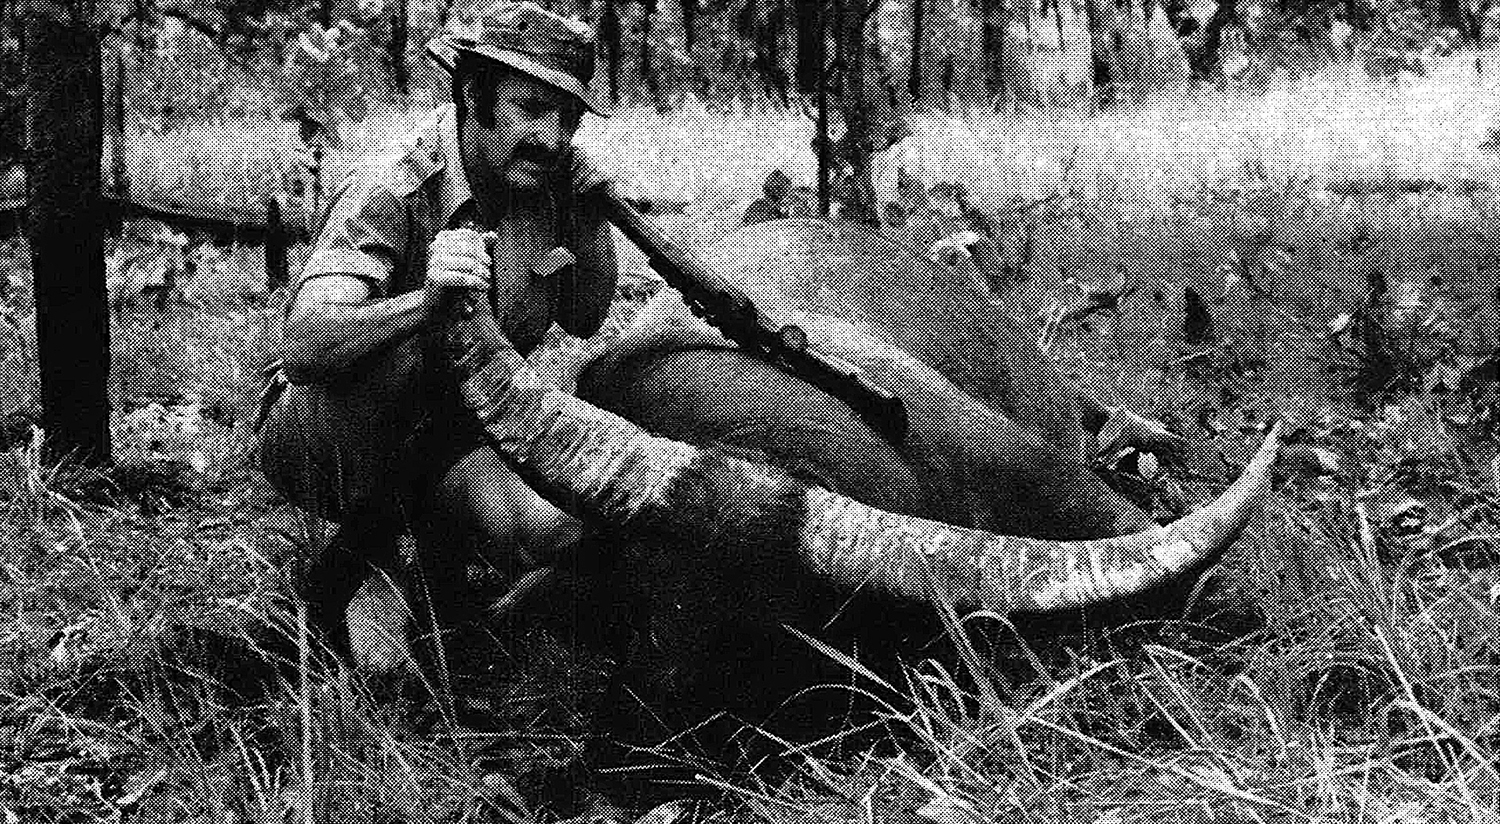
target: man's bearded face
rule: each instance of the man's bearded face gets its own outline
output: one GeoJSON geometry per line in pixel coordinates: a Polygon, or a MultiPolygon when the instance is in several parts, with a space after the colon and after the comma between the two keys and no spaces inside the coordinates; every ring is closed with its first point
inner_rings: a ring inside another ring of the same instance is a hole
{"type": "MultiPolygon", "coordinates": [[[[498,79],[494,105],[494,129],[483,128],[470,116],[464,130],[469,133],[466,149],[472,153],[470,170],[478,179],[474,181],[475,196],[503,192],[526,194],[539,193],[548,183],[565,150],[569,148],[583,111],[581,103],[563,91],[519,73],[503,72],[498,79]]],[[[465,90],[470,113],[476,110],[472,83],[465,90]]]]}

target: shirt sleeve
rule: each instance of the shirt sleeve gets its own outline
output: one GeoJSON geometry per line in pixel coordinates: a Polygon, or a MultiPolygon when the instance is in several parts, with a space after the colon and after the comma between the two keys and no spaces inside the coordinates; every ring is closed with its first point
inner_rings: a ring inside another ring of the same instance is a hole
{"type": "Polygon", "coordinates": [[[405,202],[384,183],[380,170],[358,170],[349,176],[335,192],[317,241],[300,278],[299,284],[320,276],[339,274],[359,277],[369,282],[376,297],[387,297],[396,266],[402,260],[409,227],[405,202]]]}

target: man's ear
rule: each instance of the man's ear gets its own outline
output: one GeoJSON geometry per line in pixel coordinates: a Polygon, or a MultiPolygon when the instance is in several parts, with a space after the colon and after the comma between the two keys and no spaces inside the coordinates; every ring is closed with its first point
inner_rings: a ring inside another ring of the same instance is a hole
{"type": "Polygon", "coordinates": [[[477,74],[471,74],[460,81],[460,92],[467,117],[483,125],[483,118],[479,118],[479,108],[480,102],[479,85],[480,81],[477,74]]]}

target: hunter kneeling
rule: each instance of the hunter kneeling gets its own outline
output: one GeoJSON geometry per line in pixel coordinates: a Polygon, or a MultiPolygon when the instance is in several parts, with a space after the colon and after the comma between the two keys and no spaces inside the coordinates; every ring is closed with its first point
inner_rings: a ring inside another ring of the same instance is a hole
{"type": "MultiPolygon", "coordinates": [[[[616,289],[617,269],[611,229],[584,197],[606,179],[571,143],[585,110],[607,117],[606,108],[587,89],[593,73],[593,35],[587,26],[527,2],[498,2],[482,10],[474,25],[455,25],[427,46],[430,55],[452,75],[453,100],[391,151],[353,172],[336,192],[287,312],[283,363],[288,389],[275,400],[261,434],[261,466],[276,488],[296,505],[340,525],[339,533],[302,576],[313,621],[337,649],[345,643],[345,609],[375,569],[396,570],[397,537],[410,529],[424,549],[419,564],[438,626],[449,626],[461,606],[467,560],[458,550],[477,538],[523,567],[544,562],[578,539],[579,524],[531,491],[485,443],[476,422],[461,413],[456,386],[435,348],[445,306],[464,289],[486,294],[509,339],[523,355],[537,346],[554,322],[570,334],[586,338],[599,330],[616,289]]],[[[368,660],[366,650],[353,649],[356,661],[368,660]]]]}

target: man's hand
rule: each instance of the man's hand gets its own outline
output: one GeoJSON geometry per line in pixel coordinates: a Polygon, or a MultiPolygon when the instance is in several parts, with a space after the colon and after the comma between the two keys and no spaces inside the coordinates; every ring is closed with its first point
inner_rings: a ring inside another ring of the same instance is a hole
{"type": "Polygon", "coordinates": [[[492,244],[493,235],[482,234],[472,229],[462,229],[440,231],[430,245],[426,279],[424,284],[423,305],[425,316],[429,321],[440,318],[449,303],[463,291],[477,292],[477,302],[488,309],[489,302],[486,297],[492,280],[492,258],[488,247],[492,244]]]}

